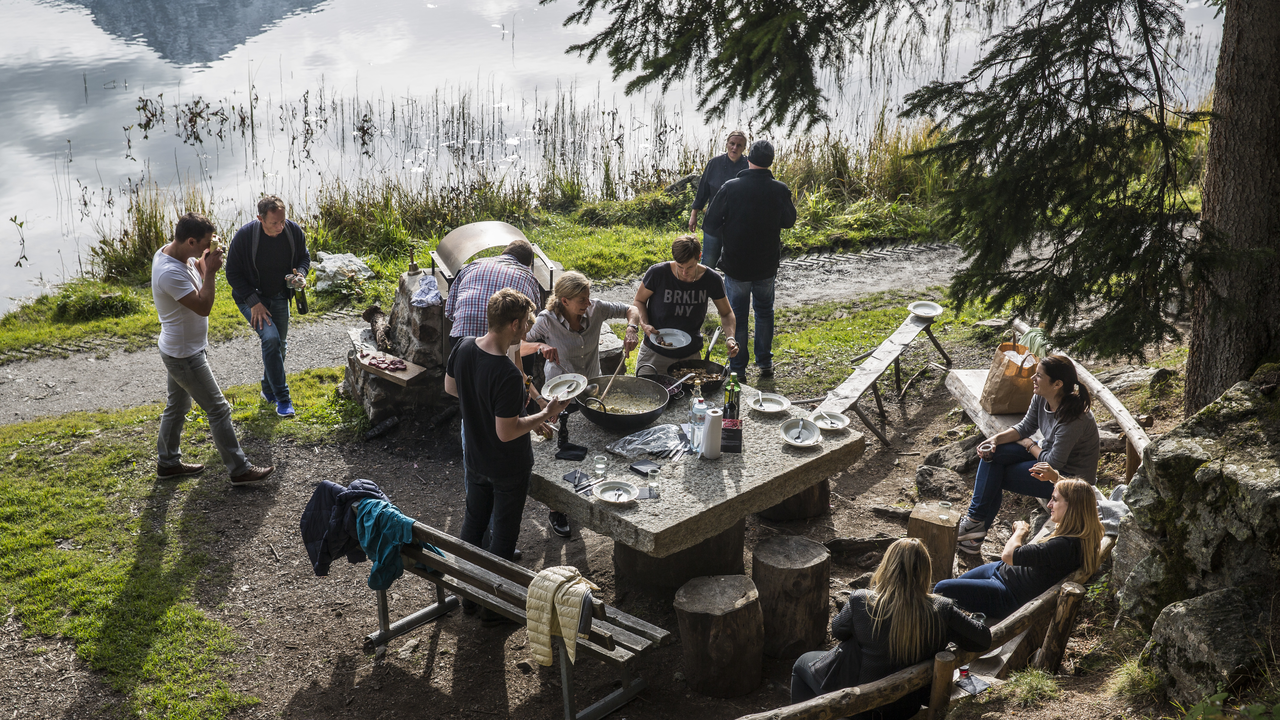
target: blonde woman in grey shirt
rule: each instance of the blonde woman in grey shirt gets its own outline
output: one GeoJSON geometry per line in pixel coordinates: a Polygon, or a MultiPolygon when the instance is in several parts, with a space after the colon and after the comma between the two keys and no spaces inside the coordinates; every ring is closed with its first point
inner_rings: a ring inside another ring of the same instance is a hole
{"type": "Polygon", "coordinates": [[[591,281],[584,275],[574,270],[563,274],[557,279],[545,310],[540,312],[533,327],[527,334],[521,354],[539,353],[545,360],[546,381],[565,373],[579,373],[589,378],[601,375],[598,347],[601,331],[606,320],[626,318],[629,322],[624,341],[624,352],[628,355],[640,343],[638,331],[640,319],[638,310],[632,304],[597,300],[590,298],[591,281]]]}

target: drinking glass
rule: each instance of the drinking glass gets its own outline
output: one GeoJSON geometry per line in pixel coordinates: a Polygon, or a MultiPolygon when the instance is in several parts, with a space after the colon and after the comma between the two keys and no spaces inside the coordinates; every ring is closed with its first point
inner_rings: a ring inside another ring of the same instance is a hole
{"type": "Polygon", "coordinates": [[[594,457],[594,466],[597,479],[602,478],[605,474],[607,466],[607,457],[603,455],[598,455],[594,457]]]}

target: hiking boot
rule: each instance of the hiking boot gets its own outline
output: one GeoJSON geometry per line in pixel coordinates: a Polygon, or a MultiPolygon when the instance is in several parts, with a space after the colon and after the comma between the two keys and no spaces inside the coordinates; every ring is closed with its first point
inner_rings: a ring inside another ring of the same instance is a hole
{"type": "Polygon", "coordinates": [[[238,475],[232,476],[230,480],[233,486],[242,486],[254,484],[263,481],[274,472],[274,466],[263,467],[251,465],[246,471],[238,475]]]}
{"type": "Polygon", "coordinates": [[[961,521],[958,530],[958,549],[965,554],[974,555],[979,555],[987,533],[987,524],[982,521],[974,520],[967,516],[961,521]]]}
{"type": "Polygon", "coordinates": [[[169,467],[157,466],[157,476],[161,479],[172,479],[185,476],[195,475],[201,473],[205,468],[204,464],[184,463],[180,462],[178,465],[169,467]]]}
{"type": "Polygon", "coordinates": [[[571,528],[568,517],[563,513],[552,510],[549,514],[549,520],[552,531],[558,536],[562,538],[570,538],[571,534],[571,528]]]}
{"type": "Polygon", "coordinates": [[[295,416],[295,411],[290,400],[285,400],[283,401],[277,401],[277,415],[286,418],[290,418],[295,416]]]}
{"type": "Polygon", "coordinates": [[[506,616],[486,608],[481,608],[478,616],[483,627],[498,627],[506,625],[510,625],[519,626],[521,623],[506,616]]]}

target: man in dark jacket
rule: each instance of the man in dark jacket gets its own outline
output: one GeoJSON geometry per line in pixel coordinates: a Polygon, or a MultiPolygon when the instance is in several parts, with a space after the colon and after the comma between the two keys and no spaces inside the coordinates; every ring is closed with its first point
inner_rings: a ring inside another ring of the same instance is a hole
{"type": "Polygon", "coordinates": [[[260,337],[264,373],[261,382],[262,397],[267,401],[275,403],[277,414],[284,418],[295,415],[284,370],[290,314],[289,301],[296,290],[305,288],[310,259],[302,229],[286,217],[285,204],[278,196],[267,195],[258,202],[258,217],[238,230],[231,242],[226,263],[226,276],[238,308],[260,337]]]}
{"type": "MultiPolygon", "coordinates": [[[[723,245],[719,268],[724,273],[725,289],[731,309],[738,320],[735,334],[739,348],[745,350],[747,346],[749,303],[755,315],[754,355],[762,379],[773,375],[772,352],[775,280],[781,257],[781,229],[794,227],[797,215],[788,185],[774,179],[769,167],[774,160],[774,148],[768,141],[758,140],[752,144],[748,157],[748,168],[723,185],[712,201],[704,220],[704,232],[720,237],[723,245]]],[[[743,379],[749,358],[748,352],[740,352],[730,362],[730,369],[743,379]]]]}

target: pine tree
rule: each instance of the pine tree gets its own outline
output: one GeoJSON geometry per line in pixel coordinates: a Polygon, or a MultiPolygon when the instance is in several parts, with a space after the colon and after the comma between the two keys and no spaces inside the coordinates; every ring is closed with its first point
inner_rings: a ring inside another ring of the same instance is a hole
{"type": "Polygon", "coordinates": [[[952,284],[956,299],[1002,306],[1045,322],[1054,339],[1084,352],[1134,356],[1158,340],[1181,339],[1170,314],[1191,301],[1193,321],[1185,407],[1194,412],[1269,357],[1280,357],[1280,296],[1272,289],[1280,271],[1280,34],[1280,14],[1271,0],[1217,0],[1227,16],[1217,74],[1201,219],[1195,216],[1179,189],[1187,185],[1186,128],[1205,116],[1176,108],[1186,105],[1170,82],[1174,61],[1167,45],[1184,32],[1180,4],[1172,0],[1037,0],[963,3],[956,0],[854,0],[843,2],[756,0],[581,0],[567,23],[586,23],[599,11],[611,20],[599,34],[569,50],[608,58],[616,76],[634,72],[627,91],[693,77],[700,89],[700,109],[717,118],[737,99],[752,108],[762,125],[810,129],[827,120],[818,69],[839,73],[860,52],[888,50],[883,27],[905,23],[921,32],[934,12],[960,12],[992,23],[1005,8],[1017,17],[991,34],[982,60],[959,82],[929,84],[908,96],[908,114],[933,118],[942,130],[940,142],[929,152],[956,181],[942,202],[941,228],[953,234],[971,262],[952,284]]]}

